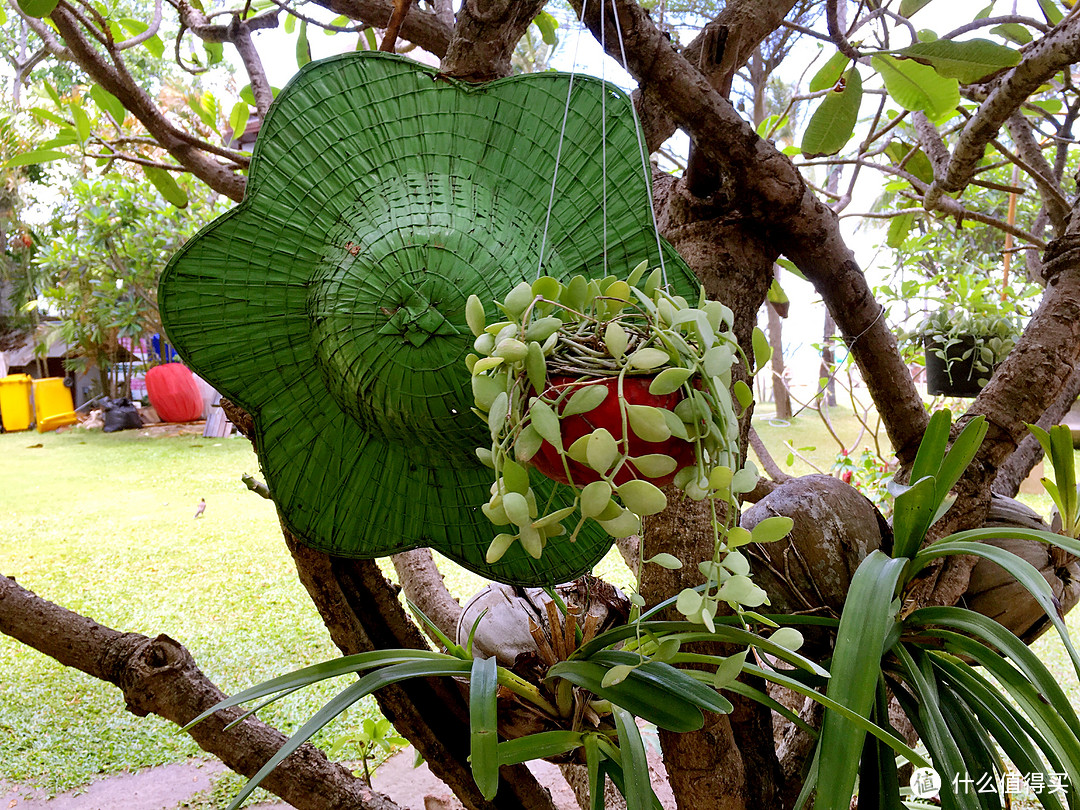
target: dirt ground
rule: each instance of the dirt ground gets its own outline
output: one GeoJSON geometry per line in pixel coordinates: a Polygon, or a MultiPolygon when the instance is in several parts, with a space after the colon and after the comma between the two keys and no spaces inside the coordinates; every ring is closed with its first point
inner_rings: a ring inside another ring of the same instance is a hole
{"type": "MultiPolygon", "coordinates": [[[[200,793],[206,795],[211,789],[213,779],[226,769],[217,761],[192,760],[187,762],[157,767],[136,773],[126,773],[103,778],[80,790],[49,798],[33,790],[0,782],[0,809],[15,810],[180,810],[191,807],[200,793]]],[[[443,783],[431,774],[426,765],[413,769],[414,755],[412,749],[405,749],[383,764],[374,774],[373,787],[390,798],[404,810],[459,810],[462,806],[443,783]]],[[[550,788],[558,810],[576,810],[577,805],[572,792],[555,765],[537,761],[529,766],[542,784],[550,788]]],[[[662,766],[650,756],[655,786],[665,808],[675,808],[670,792],[659,770],[662,766]]],[[[291,805],[278,802],[253,805],[247,810],[289,810],[291,805]]]]}

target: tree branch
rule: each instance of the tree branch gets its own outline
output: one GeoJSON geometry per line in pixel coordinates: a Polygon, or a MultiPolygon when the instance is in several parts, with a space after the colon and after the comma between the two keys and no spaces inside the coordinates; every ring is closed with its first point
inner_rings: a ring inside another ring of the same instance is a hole
{"type": "Polygon", "coordinates": [[[962,190],[970,180],[987,144],[994,138],[1006,122],[1038,87],[1047,81],[1056,73],[1080,59],[1080,15],[1071,11],[1065,20],[1028,50],[1021,62],[996,81],[996,85],[964,128],[954,149],[946,174],[932,186],[928,198],[944,193],[954,193],[962,190]]]}
{"type": "MultiPolygon", "coordinates": [[[[14,579],[0,576],[0,631],[65,665],[120,688],[128,710],[137,716],[154,714],[182,726],[226,697],[198,668],[188,650],[164,634],[153,639],[136,633],[122,633],[45,600],[18,585],[14,579]]],[[[331,761],[312,744],[305,744],[263,780],[262,786],[300,810],[323,810],[327,805],[354,810],[399,810],[398,806],[381,794],[375,793],[345,767],[331,761]]],[[[241,775],[251,777],[286,743],[285,735],[251,716],[226,731],[225,726],[243,713],[238,707],[217,713],[188,731],[198,745],[241,775]]]]}
{"type": "Polygon", "coordinates": [[[228,167],[214,161],[189,141],[191,136],[181,132],[168,121],[152,99],[121,65],[110,64],[88,40],[75,15],[67,3],[61,2],[50,15],[74,60],[95,81],[115,96],[137,117],[147,130],[175,159],[212,188],[237,201],[242,200],[245,179],[228,167]]]}
{"type": "MultiPolygon", "coordinates": [[[[653,91],[675,123],[690,133],[696,143],[727,175],[742,216],[762,223],[772,241],[815,284],[846,339],[882,417],[897,454],[906,464],[913,460],[928,417],[873,293],[840,233],[836,214],[815,198],[790,160],[757,134],[662,35],[640,7],[628,0],[614,0],[629,68],[645,92],[653,91]]],[[[620,38],[609,13],[604,38],[610,52],[618,51],[620,38]]],[[[599,41],[600,12],[591,4],[585,22],[599,41]]]]}

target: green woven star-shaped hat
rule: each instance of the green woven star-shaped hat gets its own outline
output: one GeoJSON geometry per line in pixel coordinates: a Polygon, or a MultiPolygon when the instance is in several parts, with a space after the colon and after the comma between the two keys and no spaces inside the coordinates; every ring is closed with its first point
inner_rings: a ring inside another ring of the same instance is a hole
{"type": "MultiPolygon", "coordinates": [[[[485,552],[495,532],[478,507],[490,498],[491,472],[479,463],[474,450],[491,442],[487,427],[471,411],[470,377],[464,362],[473,341],[463,313],[470,293],[489,303],[536,275],[624,275],[643,259],[658,265],[662,249],[668,280],[677,291],[690,295],[698,282],[673,249],[654,235],[638,136],[627,94],[596,79],[552,73],[517,76],[480,86],[464,85],[401,57],[370,52],[336,57],[307,65],[275,100],[258,137],[244,202],[206,227],[173,257],[160,280],[159,306],[166,332],[189,366],[255,417],[257,453],[268,485],[287,527],[309,546],[340,556],[376,557],[427,545],[490,579],[525,585],[566,581],[590,569],[612,542],[598,527],[571,542],[556,537],[536,561],[516,546],[494,565],[484,563],[485,552]]],[[[538,482],[557,504],[567,500],[561,485],[538,482]]]]}

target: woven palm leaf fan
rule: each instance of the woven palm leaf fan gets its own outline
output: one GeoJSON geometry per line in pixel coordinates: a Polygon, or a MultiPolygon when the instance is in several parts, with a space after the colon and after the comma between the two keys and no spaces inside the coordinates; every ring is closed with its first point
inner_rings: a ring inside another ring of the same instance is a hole
{"type": "MultiPolygon", "coordinates": [[[[672,248],[656,238],[635,120],[627,94],[596,79],[552,73],[512,77],[478,87],[447,80],[438,71],[392,55],[361,52],[308,64],[274,102],[258,138],[244,202],[206,227],[173,257],[160,280],[160,309],[167,334],[188,365],[255,417],[256,448],[269,489],[287,527],[306,544],[334,555],[371,558],[427,545],[490,579],[518,585],[562,582],[589,570],[607,551],[612,539],[597,528],[551,542],[539,560],[515,547],[493,566],[483,560],[494,532],[478,507],[489,498],[490,473],[474,455],[488,440],[488,429],[473,413],[466,357],[473,341],[463,313],[470,293],[489,303],[539,272],[559,278],[624,274],[644,259],[658,265],[661,249],[670,285],[684,296],[697,291],[697,281],[672,248]]],[[[538,490],[563,503],[567,491],[536,474],[538,490]]]]}

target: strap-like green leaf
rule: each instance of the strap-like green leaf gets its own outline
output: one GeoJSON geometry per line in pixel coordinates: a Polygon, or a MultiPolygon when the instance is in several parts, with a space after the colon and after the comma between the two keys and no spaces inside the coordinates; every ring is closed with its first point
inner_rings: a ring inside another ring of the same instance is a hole
{"type": "Polygon", "coordinates": [[[984,416],[980,415],[969,421],[954,442],[942,462],[937,476],[939,497],[943,498],[953,488],[975,456],[987,432],[989,425],[984,416]]]}
{"type": "Polygon", "coordinates": [[[669,692],[644,679],[629,677],[619,683],[604,687],[602,682],[610,667],[586,661],[570,661],[559,663],[549,669],[547,679],[562,677],[662,728],[680,732],[697,730],[702,727],[704,720],[701,710],[688,701],[675,699],[669,692]]]}
{"type": "Polygon", "coordinates": [[[520,738],[498,743],[498,766],[512,765],[560,755],[573,751],[585,744],[585,736],[580,732],[558,730],[531,734],[520,738]]]}
{"type": "Polygon", "coordinates": [[[427,661],[434,663],[442,662],[453,664],[456,660],[447,655],[425,650],[391,650],[366,652],[339,658],[306,667],[253,686],[219,702],[189,722],[182,730],[187,729],[220,710],[252,701],[278,692],[300,688],[324,680],[374,668],[412,662],[427,661]]]}
{"type": "Polygon", "coordinates": [[[615,707],[613,711],[619,742],[619,746],[623,756],[623,767],[625,781],[623,793],[627,804],[627,810],[651,810],[653,794],[649,769],[643,742],[633,715],[622,709],[615,707]]]}
{"type": "Polygon", "coordinates": [[[892,553],[896,558],[907,558],[915,555],[935,517],[939,502],[937,481],[932,475],[920,479],[895,498],[894,504],[893,527],[894,539],[892,553]]]}
{"type": "Polygon", "coordinates": [[[497,692],[498,680],[496,658],[474,658],[471,668],[469,695],[470,723],[470,760],[473,777],[484,798],[491,802],[497,792],[499,781],[499,766],[497,720],[497,692]]]}
{"type": "MultiPolygon", "coordinates": [[[[969,610],[953,607],[926,607],[914,611],[905,622],[906,628],[919,628],[920,633],[952,638],[956,631],[971,635],[997,649],[1000,653],[982,647],[975,656],[981,661],[985,656],[994,656],[1003,661],[1007,659],[1018,667],[1023,676],[1032,683],[1052,706],[1076,739],[1080,742],[1080,720],[1056,678],[1025,644],[1001,624],[987,617],[969,610]]],[[[1080,755],[1080,743],[1076,754],[1080,755]]]]}
{"type": "Polygon", "coordinates": [[[952,419],[951,410],[943,409],[932,413],[917,452],[916,457],[911,470],[910,481],[915,482],[925,477],[938,475],[945,455],[952,419]]]}
{"type": "Polygon", "coordinates": [[[949,631],[931,630],[926,631],[944,640],[946,650],[957,655],[970,657],[983,666],[1003,688],[1038,729],[1068,776],[1069,788],[1075,798],[1076,785],[1080,784],[1080,747],[1076,733],[1062,717],[1061,711],[1072,712],[1067,701],[1050,697],[1000,654],[976,640],[949,631]]]}
{"type": "MultiPolygon", "coordinates": [[[[972,710],[980,723],[994,739],[1019,772],[1025,774],[1043,774],[1043,784],[1050,784],[1048,771],[1038,752],[1043,752],[1055,770],[1060,767],[1052,749],[1043,739],[1038,730],[1014,707],[1001,697],[999,689],[991,685],[968,665],[950,656],[934,656],[934,665],[939,671],[939,678],[951,689],[957,693],[972,710]]],[[[1055,792],[1047,791],[1039,797],[1046,810],[1066,810],[1055,792]]]]}
{"type": "Polygon", "coordinates": [[[686,700],[702,709],[724,714],[731,712],[733,708],[732,704],[715,690],[698,681],[689,674],[666,663],[654,661],[639,665],[640,658],[633,653],[620,651],[603,651],[591,657],[590,661],[608,666],[629,665],[634,666],[629,677],[643,680],[664,690],[668,690],[676,700],[686,700]]]}
{"type": "MultiPolygon", "coordinates": [[[[895,590],[907,560],[892,558],[876,550],[863,560],[852,579],[838,630],[827,696],[863,718],[869,717],[881,669],[883,645],[896,615],[895,590]]],[[[820,754],[819,768],[830,777],[819,784],[815,810],[849,810],[866,731],[835,712],[826,712],[818,745],[820,754]]]]}
{"type": "Polygon", "coordinates": [[[461,675],[467,673],[471,667],[467,662],[453,660],[449,661],[418,661],[390,666],[368,674],[335,696],[304,724],[249,781],[229,805],[228,810],[236,810],[266,776],[279,764],[312,736],[347,709],[365,696],[382,687],[405,679],[442,675],[461,675]]]}
{"type": "Polygon", "coordinates": [[[1080,658],[1069,634],[1056,599],[1047,581],[1033,565],[1017,555],[999,547],[977,542],[965,542],[946,539],[932,545],[915,557],[916,571],[933,559],[943,556],[972,555],[981,557],[996,563],[1011,574],[1033,597],[1051,620],[1070,656],[1076,672],[1080,677],[1080,658]]]}
{"type": "Polygon", "coordinates": [[[942,791],[951,793],[953,804],[959,810],[980,810],[980,805],[975,793],[962,789],[954,791],[952,787],[954,777],[961,779],[968,773],[963,757],[941,712],[936,684],[926,673],[929,668],[925,653],[917,648],[910,653],[903,644],[896,646],[893,651],[905,672],[907,683],[914,693],[918,706],[916,716],[909,715],[920,734],[920,738],[927,748],[936,770],[942,775],[942,791]]]}

